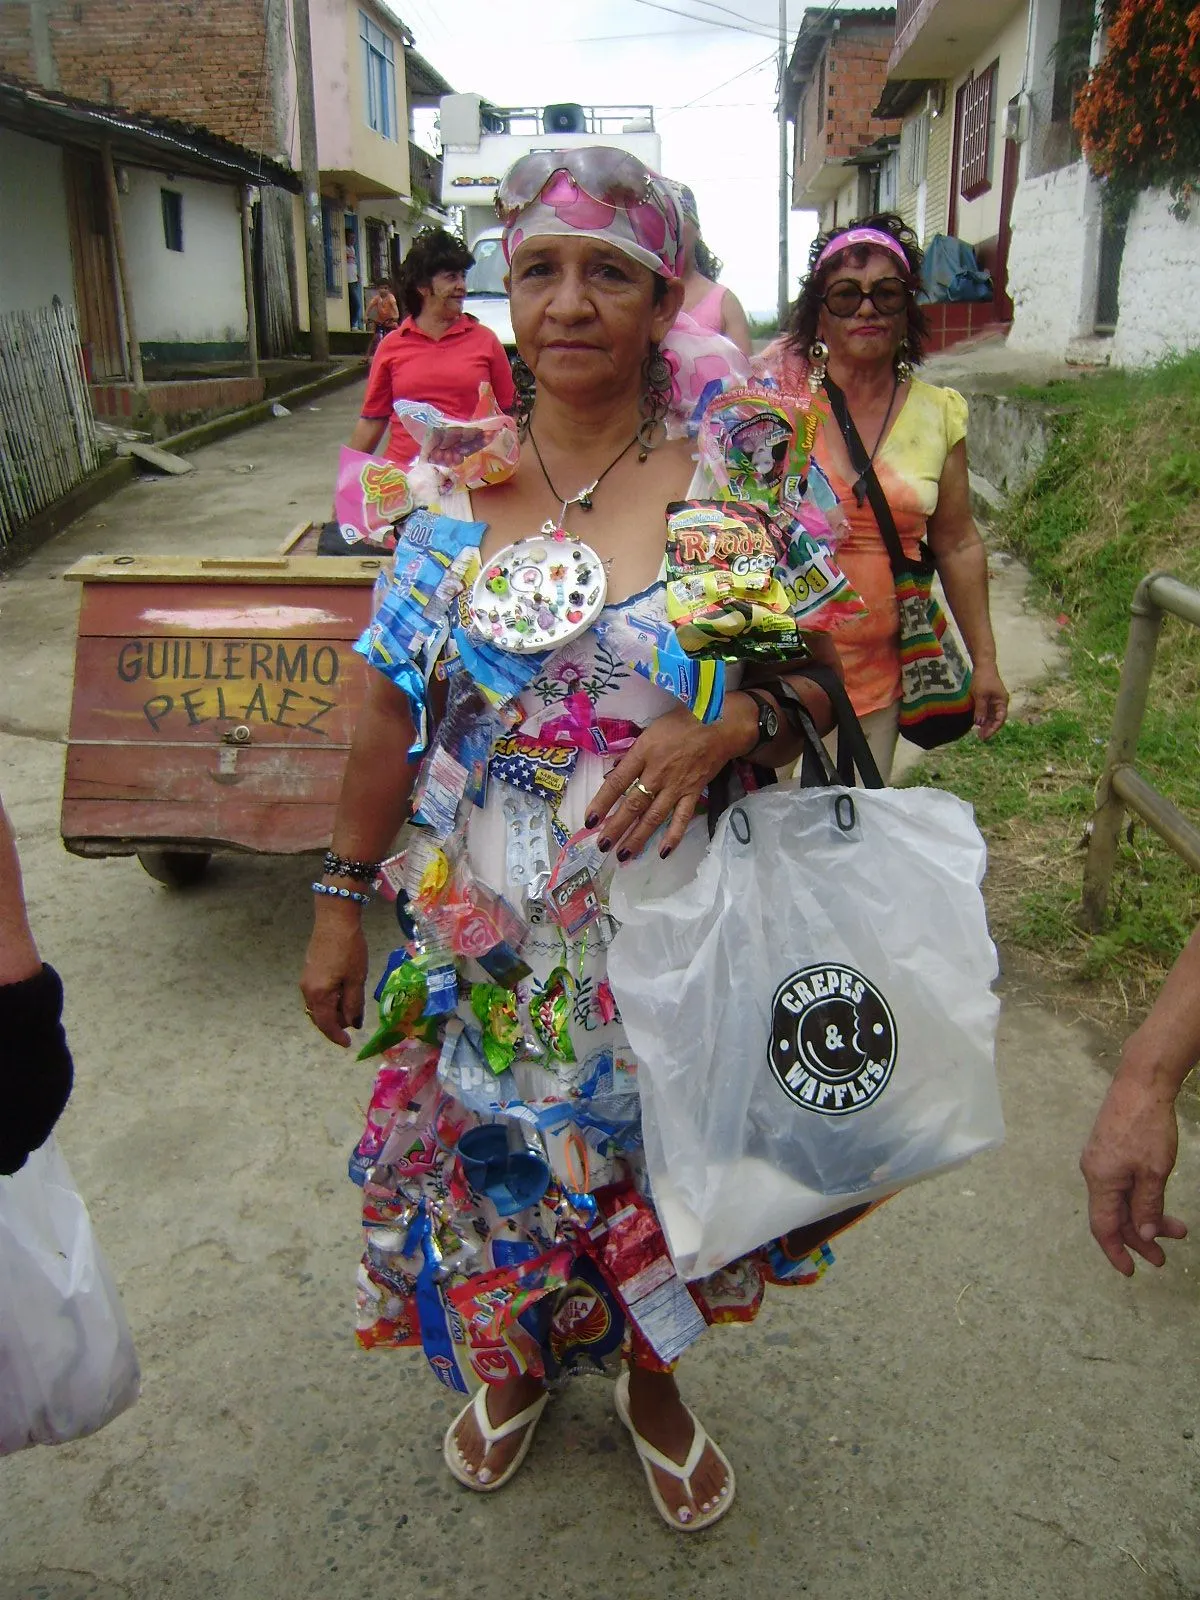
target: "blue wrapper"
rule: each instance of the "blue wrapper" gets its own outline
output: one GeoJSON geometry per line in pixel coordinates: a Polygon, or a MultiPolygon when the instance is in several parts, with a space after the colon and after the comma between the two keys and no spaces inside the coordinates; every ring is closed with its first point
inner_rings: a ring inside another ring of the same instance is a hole
{"type": "Polygon", "coordinates": [[[417,736],[408,754],[416,756],[422,753],[429,737],[425,687],[433,664],[430,646],[444,626],[446,614],[457,590],[449,570],[464,552],[477,549],[488,525],[443,517],[419,508],[404,521],[394,558],[392,575],[372,621],[353,648],[403,692],[410,704],[417,736]]]}
{"type": "Polygon", "coordinates": [[[666,615],[659,591],[638,604],[619,611],[608,611],[595,623],[596,631],[608,649],[641,675],[685,704],[702,723],[711,723],[721,716],[725,690],[725,663],[720,660],[693,659],[684,652],[666,615]]]}

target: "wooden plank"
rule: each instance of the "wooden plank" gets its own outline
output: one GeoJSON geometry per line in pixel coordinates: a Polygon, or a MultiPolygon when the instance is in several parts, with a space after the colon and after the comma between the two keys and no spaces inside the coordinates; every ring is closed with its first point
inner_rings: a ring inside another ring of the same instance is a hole
{"type": "Polygon", "coordinates": [[[82,854],[129,853],[132,847],[143,845],[166,848],[179,843],[283,855],[321,850],[328,846],[335,817],[335,806],[292,802],[248,804],[223,793],[208,803],[182,806],[169,802],[71,800],[63,809],[60,828],[67,848],[82,854]]]}
{"type": "Polygon", "coordinates": [[[357,586],[281,586],[275,589],[243,584],[164,584],[151,582],[136,586],[89,584],[84,587],[78,632],[80,636],[142,637],[175,636],[329,638],[354,640],[370,621],[371,589],[357,586]]]}
{"type": "Polygon", "coordinates": [[[292,528],[278,547],[276,554],[281,556],[291,554],[315,525],[310,520],[306,520],[292,528]]]}
{"type": "Polygon", "coordinates": [[[219,749],[223,733],[242,725],[250,730],[250,744],[308,746],[348,745],[365,694],[367,666],[345,638],[89,637],[78,639],[69,741],[140,742],[167,747],[181,743],[219,749]]]}
{"type": "Polygon", "coordinates": [[[73,745],[68,749],[63,793],[64,803],[103,801],[177,804],[191,809],[195,804],[263,804],[281,802],[336,807],[347,757],[346,746],[318,749],[290,746],[230,748],[108,744],[101,746],[73,745]]]}
{"type": "Polygon", "coordinates": [[[130,455],[150,466],[156,470],[169,475],[187,475],[195,470],[196,463],[147,443],[133,440],[118,440],[117,455],[130,455]]]}
{"type": "Polygon", "coordinates": [[[63,576],[76,581],[101,584],[159,583],[213,583],[223,581],[244,584],[308,584],[323,587],[370,586],[389,563],[389,557],[264,556],[228,558],[118,555],[82,557],[63,576]]]}

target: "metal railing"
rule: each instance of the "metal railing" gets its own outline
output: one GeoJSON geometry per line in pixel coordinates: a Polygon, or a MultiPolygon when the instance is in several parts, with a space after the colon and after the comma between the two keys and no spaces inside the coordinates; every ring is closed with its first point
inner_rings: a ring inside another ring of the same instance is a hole
{"type": "MultiPolygon", "coordinates": [[[[625,106],[580,106],[584,127],[578,131],[593,135],[619,135],[628,123],[647,124],[645,131],[654,131],[654,108],[650,105],[625,106]]],[[[540,135],[547,131],[543,119],[547,107],[500,107],[485,105],[481,112],[483,132],[493,134],[518,135],[540,135]]]]}
{"type": "Polygon", "coordinates": [[[410,140],[409,145],[410,177],[411,185],[421,188],[432,200],[435,205],[440,202],[442,186],[442,160],[410,140]]]}
{"type": "Polygon", "coordinates": [[[1163,617],[1168,613],[1200,628],[1200,592],[1165,572],[1151,573],[1140,582],[1132,601],[1130,627],[1102,777],[1097,789],[1097,802],[1084,870],[1082,925],[1095,932],[1105,920],[1120,831],[1125,809],[1134,812],[1198,873],[1200,869],[1200,832],[1173,803],[1155,789],[1133,766],[1147,699],[1163,617]]]}

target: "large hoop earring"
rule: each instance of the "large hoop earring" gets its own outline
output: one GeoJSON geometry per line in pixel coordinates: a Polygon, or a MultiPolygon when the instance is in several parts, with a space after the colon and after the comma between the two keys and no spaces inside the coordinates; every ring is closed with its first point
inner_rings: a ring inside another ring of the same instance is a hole
{"type": "Polygon", "coordinates": [[[659,345],[652,343],[643,364],[643,390],[640,401],[643,420],[636,433],[640,447],[639,460],[644,461],[650,452],[663,442],[666,435],[665,420],[671,397],[673,377],[671,368],[659,345]]]}
{"type": "Polygon", "coordinates": [[[906,337],[901,340],[894,357],[894,370],[897,381],[902,384],[911,377],[913,370],[913,364],[909,357],[910,349],[909,343],[906,337]]]}
{"type": "Polygon", "coordinates": [[[520,354],[515,354],[510,362],[515,390],[514,414],[518,425],[519,438],[523,440],[528,432],[533,408],[536,397],[536,378],[520,354]]]}
{"type": "Polygon", "coordinates": [[[829,348],[823,340],[816,338],[809,349],[809,369],[807,382],[810,393],[816,396],[825,381],[829,348]]]}

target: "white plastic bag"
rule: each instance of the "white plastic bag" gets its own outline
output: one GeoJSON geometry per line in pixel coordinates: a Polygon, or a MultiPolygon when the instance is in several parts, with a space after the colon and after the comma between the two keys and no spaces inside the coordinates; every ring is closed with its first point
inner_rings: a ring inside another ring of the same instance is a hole
{"type": "Polygon", "coordinates": [[[89,1216],[53,1136],[14,1175],[0,1177],[0,1457],[31,1445],[61,1443],[96,1431],[134,1403],[139,1394],[140,1374],[132,1339],[112,1278],[94,1237],[89,1216]]]}
{"type": "MultiPolygon", "coordinates": [[[[748,796],[724,815],[697,872],[685,882],[660,876],[656,861],[617,872],[611,906],[621,925],[609,952],[609,976],[638,1066],[648,1169],[653,1197],[677,1266],[685,1277],[698,1278],[786,1231],[883,1196],[1003,1142],[1003,1124],[993,1062],[998,1005],[990,987],[997,970],[980,891],[986,850],[966,804],[936,790],[805,788],[785,783],[748,796]]],[[[679,854],[696,849],[695,825],[679,854]]]]}

